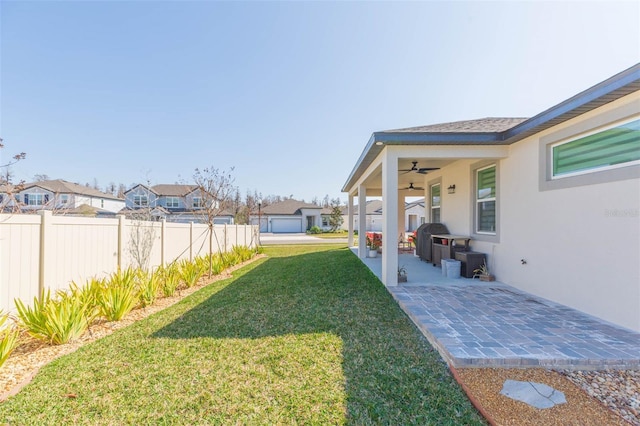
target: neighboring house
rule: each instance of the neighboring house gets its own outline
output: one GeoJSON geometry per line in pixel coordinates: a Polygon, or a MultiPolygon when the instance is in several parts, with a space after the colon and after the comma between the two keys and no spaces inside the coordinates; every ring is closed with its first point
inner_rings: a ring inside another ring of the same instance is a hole
{"type": "MultiPolygon", "coordinates": [[[[206,211],[200,191],[195,185],[169,184],[161,184],[148,187],[142,184],[138,184],[125,192],[126,207],[120,213],[131,216],[136,213],[143,212],[155,220],[165,219],[169,222],[193,223],[202,223],[207,222],[206,211]]],[[[234,224],[234,215],[222,210],[214,219],[214,224],[234,224]]]]}
{"type": "Polygon", "coordinates": [[[314,226],[322,227],[322,214],[323,208],[319,206],[292,199],[288,199],[283,201],[263,207],[259,212],[254,211],[250,217],[251,224],[258,224],[260,216],[260,232],[273,233],[300,233],[305,232],[314,226]]]}
{"type": "MultiPolygon", "coordinates": [[[[417,229],[421,224],[425,223],[424,199],[405,203],[404,216],[405,216],[404,229],[407,232],[411,232],[417,229]]],[[[366,220],[365,231],[372,232],[382,232],[382,207],[383,205],[381,200],[366,200],[366,220]]],[[[354,205],[353,229],[359,229],[358,226],[359,217],[358,212],[358,205],[354,205]]],[[[342,229],[348,229],[348,208],[343,206],[343,222],[342,229]]]]}
{"type": "MultiPolygon", "coordinates": [[[[572,307],[630,329],[640,331],[640,93],[640,63],[632,67],[531,118],[489,118],[373,133],[342,189],[349,194],[349,205],[363,204],[368,196],[382,197],[383,209],[382,221],[383,247],[394,241],[402,226],[397,207],[409,194],[403,190],[411,181],[424,188],[426,222],[442,222],[452,234],[470,236],[473,250],[487,254],[489,267],[499,280],[523,290],[572,307]]],[[[396,250],[382,250],[382,281],[389,286],[397,285],[398,254],[396,250]]],[[[364,258],[364,224],[359,223],[360,256],[364,258]]],[[[353,241],[352,228],[348,240],[353,241]]]]}
{"type": "Polygon", "coordinates": [[[80,215],[81,211],[88,215],[92,209],[98,215],[112,215],[122,209],[125,204],[124,200],[113,195],[85,186],[58,179],[23,184],[18,187],[0,187],[0,205],[7,210],[18,210],[24,212],[31,212],[39,210],[52,210],[61,214],[80,215]],[[83,205],[91,208],[80,209],[83,205]]]}

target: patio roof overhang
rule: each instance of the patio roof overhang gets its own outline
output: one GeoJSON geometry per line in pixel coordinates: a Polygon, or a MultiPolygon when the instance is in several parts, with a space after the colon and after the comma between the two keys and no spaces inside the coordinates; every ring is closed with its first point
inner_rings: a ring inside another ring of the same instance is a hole
{"type": "MultiPolygon", "coordinates": [[[[448,147],[472,145],[486,148],[509,145],[527,137],[599,107],[640,89],[640,64],[637,64],[622,72],[529,119],[513,119],[512,125],[502,129],[498,127],[495,131],[424,131],[430,128],[438,129],[439,125],[377,132],[373,133],[344,185],[341,191],[353,194],[357,191],[358,185],[364,182],[363,175],[370,175],[384,149],[395,146],[414,147],[448,147]]],[[[415,158],[428,158],[429,150],[425,150],[422,155],[415,158]]],[[[409,154],[408,150],[402,158],[408,158],[409,154]]],[[[406,164],[400,164],[399,168],[405,168],[406,164]]],[[[420,167],[430,167],[426,163],[420,167]]],[[[410,158],[408,162],[410,168],[410,158]]]]}

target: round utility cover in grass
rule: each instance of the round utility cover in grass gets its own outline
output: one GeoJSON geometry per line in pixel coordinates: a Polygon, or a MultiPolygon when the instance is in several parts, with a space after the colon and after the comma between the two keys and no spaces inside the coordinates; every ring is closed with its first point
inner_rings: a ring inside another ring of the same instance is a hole
{"type": "Polygon", "coordinates": [[[543,409],[552,407],[558,404],[566,403],[566,401],[564,393],[544,384],[540,383],[524,381],[509,380],[506,380],[500,393],[512,399],[520,401],[537,408],[543,409]]]}

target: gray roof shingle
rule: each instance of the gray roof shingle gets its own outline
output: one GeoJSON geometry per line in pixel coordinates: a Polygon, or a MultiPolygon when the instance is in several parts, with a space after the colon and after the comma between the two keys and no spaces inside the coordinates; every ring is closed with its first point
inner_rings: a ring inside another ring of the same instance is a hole
{"type": "Polygon", "coordinates": [[[491,133],[505,131],[527,120],[527,118],[503,118],[488,117],[486,118],[435,124],[408,128],[389,130],[384,131],[383,133],[448,133],[491,133]]]}
{"type": "Polygon", "coordinates": [[[289,199],[261,208],[262,214],[273,215],[301,215],[300,209],[322,209],[322,207],[315,205],[292,199],[289,199]]]}

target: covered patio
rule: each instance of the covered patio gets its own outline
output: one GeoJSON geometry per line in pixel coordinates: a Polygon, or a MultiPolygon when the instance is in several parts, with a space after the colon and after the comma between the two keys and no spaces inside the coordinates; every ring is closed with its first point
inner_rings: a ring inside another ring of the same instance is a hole
{"type": "MultiPolygon", "coordinates": [[[[583,370],[618,369],[640,369],[640,334],[614,325],[571,308],[522,291],[500,282],[481,282],[477,279],[458,278],[454,279],[443,277],[440,269],[420,260],[412,254],[398,254],[398,263],[407,270],[408,281],[395,286],[387,286],[387,290],[446,361],[455,367],[540,367],[583,370]]],[[[361,260],[378,278],[382,279],[382,258],[365,258],[361,260]]]]}

